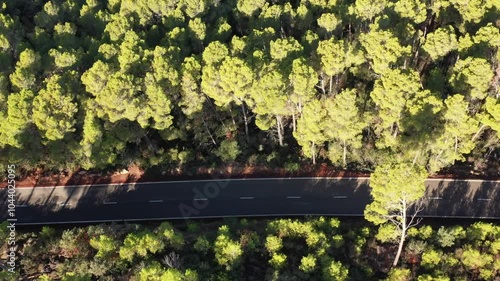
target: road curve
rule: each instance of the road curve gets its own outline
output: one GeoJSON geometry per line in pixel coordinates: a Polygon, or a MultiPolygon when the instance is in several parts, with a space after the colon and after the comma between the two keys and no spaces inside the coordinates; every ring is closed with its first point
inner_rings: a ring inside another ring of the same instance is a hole
{"type": "MultiPolygon", "coordinates": [[[[194,218],[206,218],[240,216],[283,216],[306,215],[349,216],[362,216],[365,207],[371,200],[369,193],[369,178],[263,178],[259,179],[227,179],[103,185],[83,186],[64,186],[21,188],[16,189],[17,200],[15,211],[15,218],[18,225],[107,222],[116,221],[137,221],[194,218]]],[[[424,217],[482,218],[500,219],[500,181],[474,180],[428,179],[426,183],[427,189],[424,199],[424,210],[419,214],[424,217]]],[[[1,212],[0,221],[9,219],[7,209],[7,189],[1,189],[0,198],[4,198],[0,203],[1,212]]]]}

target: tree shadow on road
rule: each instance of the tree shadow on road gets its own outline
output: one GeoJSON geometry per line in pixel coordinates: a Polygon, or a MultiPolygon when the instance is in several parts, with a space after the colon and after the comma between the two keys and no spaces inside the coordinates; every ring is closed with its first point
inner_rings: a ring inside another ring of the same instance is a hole
{"type": "Polygon", "coordinates": [[[496,216],[497,218],[500,214],[500,206],[494,200],[500,196],[499,182],[487,181],[442,180],[436,185],[431,185],[427,184],[427,188],[426,195],[424,199],[424,209],[420,215],[424,216],[465,217],[470,217],[479,218],[496,216]]]}

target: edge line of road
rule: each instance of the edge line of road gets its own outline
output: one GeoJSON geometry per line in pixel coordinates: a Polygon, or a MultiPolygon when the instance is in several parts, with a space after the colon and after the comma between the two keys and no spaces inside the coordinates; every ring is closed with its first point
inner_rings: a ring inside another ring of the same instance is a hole
{"type": "MultiPolygon", "coordinates": [[[[166,181],[150,182],[143,182],[121,183],[97,184],[71,185],[45,186],[25,187],[17,187],[17,189],[25,189],[48,188],[63,188],[86,187],[95,187],[118,186],[152,185],[153,184],[165,184],[188,183],[201,182],[232,181],[262,181],[269,180],[273,181],[278,180],[369,180],[369,177],[295,177],[279,178],[273,177],[275,178],[236,178],[195,180],[166,181]]],[[[500,180],[464,179],[451,179],[433,178],[429,178],[425,181],[451,182],[455,181],[474,182],[487,182],[500,183],[500,180]]]]}
{"type": "MultiPolygon", "coordinates": [[[[318,214],[314,213],[312,214],[281,214],[247,215],[235,215],[215,216],[181,217],[150,218],[141,219],[137,219],[95,220],[72,221],[62,222],[51,222],[29,223],[16,222],[16,224],[21,225],[43,225],[70,224],[102,223],[117,222],[136,222],[153,221],[170,220],[193,219],[207,219],[235,217],[239,217],[243,218],[248,217],[286,217],[309,216],[317,216],[340,217],[363,217],[363,214],[318,214]]],[[[424,215],[418,217],[423,218],[444,218],[467,219],[486,219],[490,220],[495,219],[500,219],[500,217],[489,217],[457,216],[428,216],[424,215]]]]}

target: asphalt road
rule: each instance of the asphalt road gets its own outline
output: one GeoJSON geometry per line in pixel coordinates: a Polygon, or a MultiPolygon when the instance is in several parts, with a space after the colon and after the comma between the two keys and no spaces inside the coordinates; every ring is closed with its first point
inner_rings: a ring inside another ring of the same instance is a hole
{"type": "MultiPolygon", "coordinates": [[[[282,216],[307,215],[362,216],[365,206],[371,201],[369,193],[369,178],[280,178],[275,179],[229,179],[198,181],[183,181],[110,185],[16,188],[17,199],[14,217],[19,225],[42,224],[79,223],[121,221],[132,221],[240,216],[282,216]]],[[[500,219],[500,181],[430,179],[426,182],[427,190],[424,200],[424,210],[419,214],[423,217],[492,218],[500,219]]],[[[7,204],[7,189],[1,189],[0,194],[1,221],[8,219],[7,204]]]]}

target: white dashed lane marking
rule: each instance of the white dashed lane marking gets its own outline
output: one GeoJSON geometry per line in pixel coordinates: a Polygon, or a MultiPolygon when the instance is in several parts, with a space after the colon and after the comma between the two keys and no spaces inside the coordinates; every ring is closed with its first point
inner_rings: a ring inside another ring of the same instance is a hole
{"type": "Polygon", "coordinates": [[[103,203],[103,204],[108,205],[116,204],[119,202],[113,201],[106,201],[104,202],[103,203]]]}

